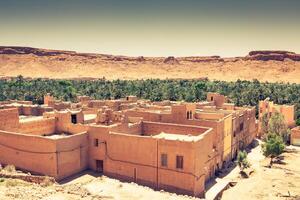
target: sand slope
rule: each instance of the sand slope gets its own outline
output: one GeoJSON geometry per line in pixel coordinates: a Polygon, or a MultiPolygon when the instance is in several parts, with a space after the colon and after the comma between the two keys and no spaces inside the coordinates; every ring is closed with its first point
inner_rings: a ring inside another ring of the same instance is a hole
{"type": "Polygon", "coordinates": [[[172,78],[195,79],[208,78],[212,80],[219,80],[234,81],[238,79],[247,80],[257,79],[261,81],[278,82],[287,82],[300,83],[300,61],[294,61],[290,59],[284,59],[283,61],[273,60],[264,61],[260,60],[251,60],[246,57],[234,58],[206,57],[185,57],[175,58],[171,57],[167,58],[161,57],[133,57],[117,56],[98,54],[81,54],[74,52],[69,52],[49,53],[50,50],[42,50],[42,53],[31,52],[19,53],[8,51],[0,52],[0,77],[23,75],[24,77],[65,78],[94,78],[119,79],[138,79],[157,78],[161,79],[172,78]]]}

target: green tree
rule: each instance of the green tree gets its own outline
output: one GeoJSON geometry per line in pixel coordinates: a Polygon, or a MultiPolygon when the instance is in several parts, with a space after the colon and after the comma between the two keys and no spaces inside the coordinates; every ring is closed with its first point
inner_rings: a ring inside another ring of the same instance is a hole
{"type": "Polygon", "coordinates": [[[244,171],[244,169],[246,169],[250,167],[250,164],[247,158],[247,153],[244,149],[244,151],[239,151],[237,157],[237,162],[240,169],[240,172],[243,173],[244,171]]]}
{"type": "Polygon", "coordinates": [[[264,135],[268,133],[268,125],[269,121],[268,117],[268,113],[264,113],[266,114],[263,114],[262,118],[262,122],[261,126],[262,126],[261,130],[263,134],[264,135]]]}
{"type": "Polygon", "coordinates": [[[296,120],[296,125],[299,126],[300,126],[300,118],[296,120]]]}
{"type": "Polygon", "coordinates": [[[204,98],[204,94],[206,90],[206,84],[203,82],[197,82],[194,86],[194,92],[196,100],[199,101],[203,99],[204,98]]]}
{"type": "Polygon", "coordinates": [[[278,135],[273,133],[270,133],[265,140],[265,143],[262,144],[262,148],[263,154],[265,157],[270,157],[270,166],[272,166],[273,160],[275,158],[280,155],[284,151],[285,145],[281,136],[278,135]]]}
{"type": "Polygon", "coordinates": [[[281,136],[284,142],[287,142],[289,138],[290,132],[290,130],[288,128],[283,115],[281,113],[277,112],[276,112],[272,114],[268,123],[268,133],[277,134],[275,135],[281,136]]]}

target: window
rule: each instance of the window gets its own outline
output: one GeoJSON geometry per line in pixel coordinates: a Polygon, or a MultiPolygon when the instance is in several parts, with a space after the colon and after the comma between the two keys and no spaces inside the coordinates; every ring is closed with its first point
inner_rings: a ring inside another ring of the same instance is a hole
{"type": "Polygon", "coordinates": [[[211,97],[211,101],[215,100],[214,99],[212,95],[211,97]]]}
{"type": "Polygon", "coordinates": [[[189,111],[187,111],[187,116],[186,116],[188,120],[189,118],[189,111]]]}
{"type": "Polygon", "coordinates": [[[176,158],[176,168],[179,169],[183,169],[183,156],[181,156],[177,155],[176,158]]]}
{"type": "Polygon", "coordinates": [[[240,126],[240,131],[243,131],[244,127],[244,123],[241,123],[240,126]]]}
{"type": "Polygon", "coordinates": [[[161,166],[163,167],[167,167],[168,163],[167,165],[168,161],[167,158],[167,154],[163,153],[162,155],[161,153],[161,166]]]}
{"type": "Polygon", "coordinates": [[[78,123],[77,122],[77,118],[76,114],[72,114],[71,117],[71,122],[74,124],[78,123]]]}
{"type": "Polygon", "coordinates": [[[97,147],[99,146],[99,141],[100,140],[96,139],[94,141],[94,146],[97,147]]]}

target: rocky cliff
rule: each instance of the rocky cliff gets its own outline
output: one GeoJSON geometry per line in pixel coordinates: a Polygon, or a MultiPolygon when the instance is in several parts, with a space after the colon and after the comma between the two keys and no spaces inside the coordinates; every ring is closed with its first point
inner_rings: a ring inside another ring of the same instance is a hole
{"type": "Polygon", "coordinates": [[[223,58],[219,56],[200,56],[178,57],[171,56],[167,57],[146,57],[142,56],[136,57],[89,53],[80,53],[73,51],[52,50],[27,47],[0,46],[0,78],[6,78],[12,76],[22,75],[25,77],[61,78],[84,79],[102,78],[111,79],[138,79],[155,78],[166,79],[164,78],[188,79],[192,78],[201,79],[205,78],[230,81],[241,79],[249,80],[256,79],[263,81],[272,81],[295,82],[300,83],[300,55],[293,52],[285,51],[251,51],[248,55],[241,57],[223,58]]]}

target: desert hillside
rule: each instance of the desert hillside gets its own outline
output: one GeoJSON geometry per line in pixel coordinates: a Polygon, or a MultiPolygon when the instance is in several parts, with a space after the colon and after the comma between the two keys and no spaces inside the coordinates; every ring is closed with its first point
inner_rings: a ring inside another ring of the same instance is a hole
{"type": "Polygon", "coordinates": [[[95,78],[118,79],[138,79],[157,78],[161,79],[172,78],[195,79],[208,78],[212,80],[220,80],[233,81],[239,79],[249,80],[256,79],[262,81],[277,82],[287,82],[300,83],[300,54],[284,51],[253,51],[244,57],[222,58],[218,56],[203,57],[199,56],[189,57],[134,57],[107,55],[101,54],[79,53],[72,51],[49,50],[25,47],[0,47],[0,77],[4,78],[14,76],[21,75],[34,78],[40,77],[45,78],[79,78],[90,79],[95,78]]]}

